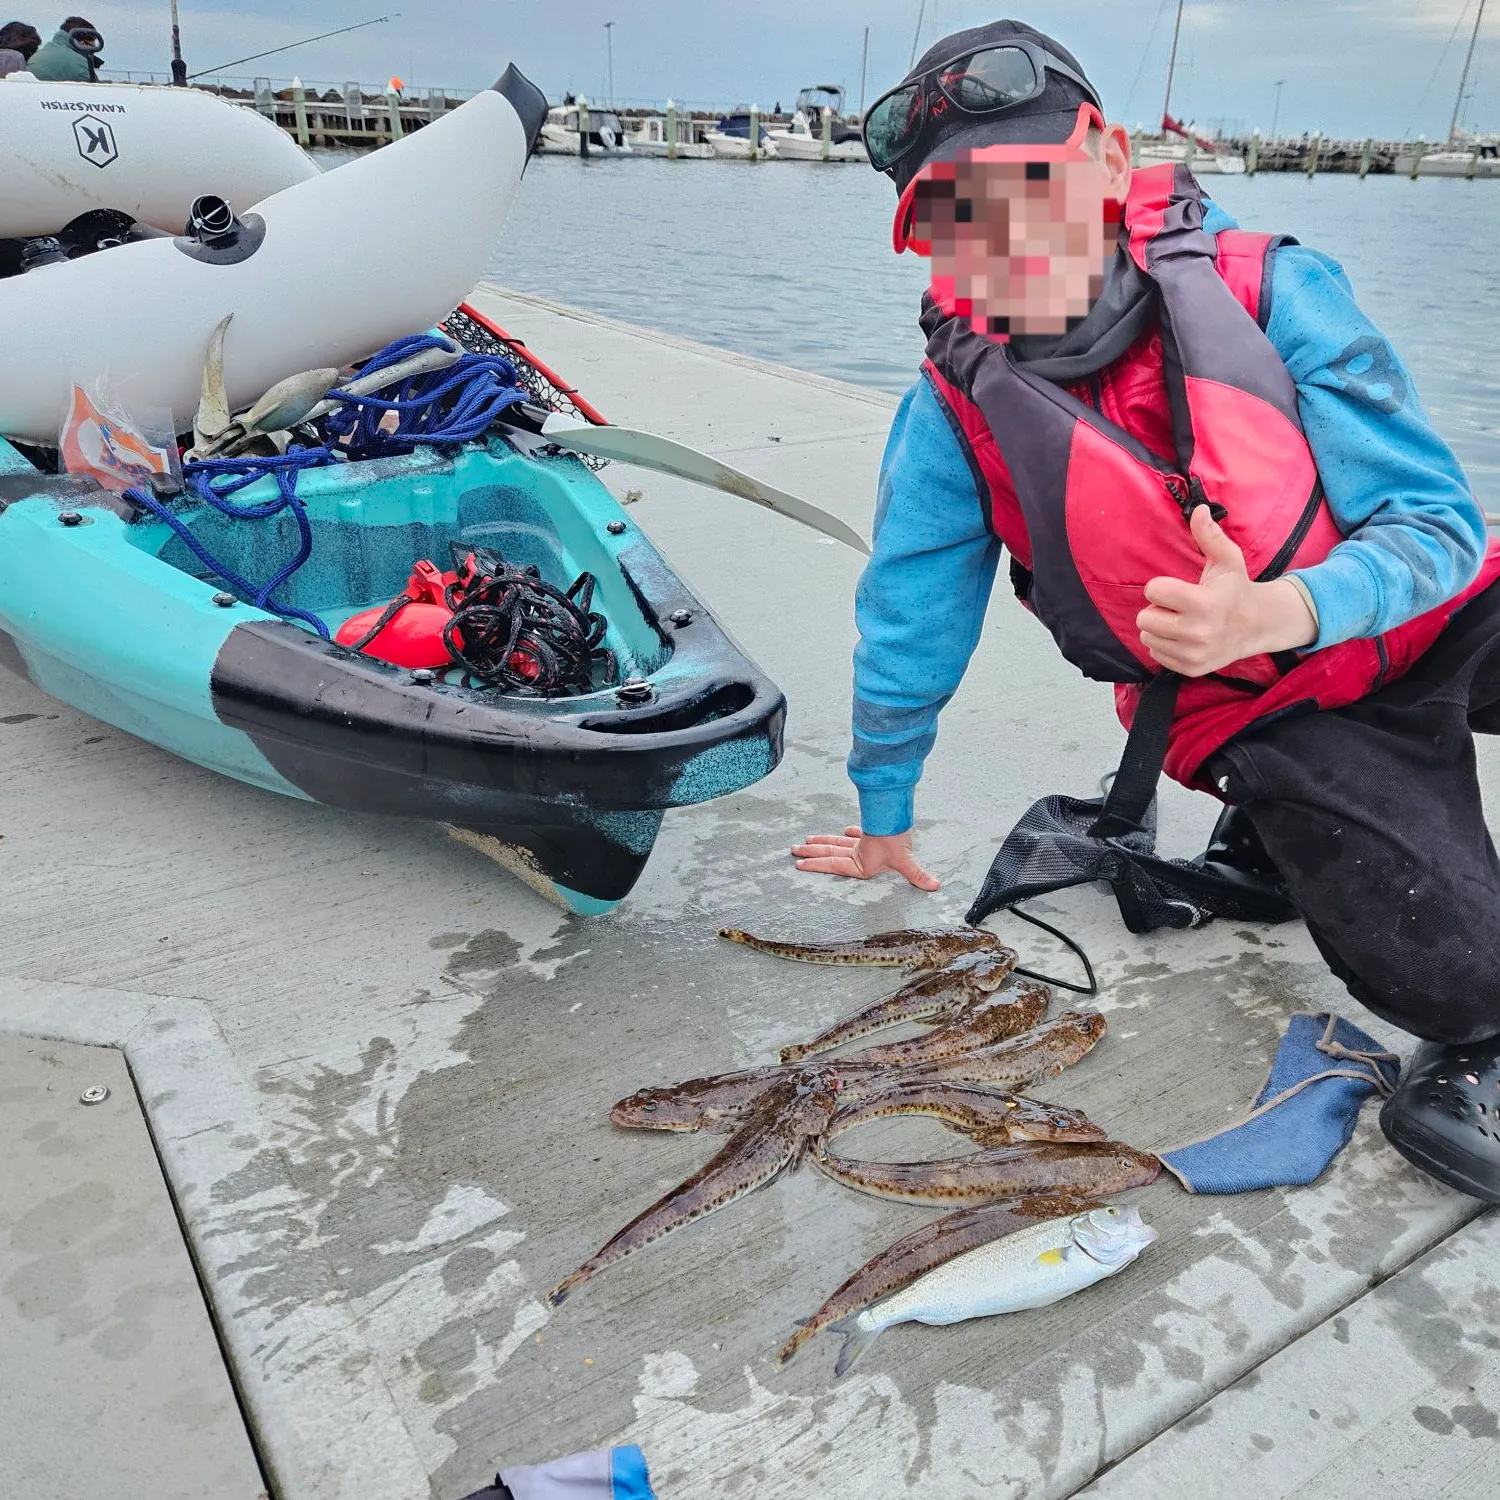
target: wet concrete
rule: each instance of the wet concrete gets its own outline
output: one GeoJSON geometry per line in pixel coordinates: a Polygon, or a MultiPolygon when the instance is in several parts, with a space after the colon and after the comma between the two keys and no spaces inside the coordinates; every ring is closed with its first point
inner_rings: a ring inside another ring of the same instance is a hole
{"type": "MultiPolygon", "coordinates": [[[[189,1227],[202,1220],[225,1325],[253,1331],[232,1344],[284,1500],[465,1495],[497,1469],[612,1441],[640,1441],[663,1500],[730,1497],[925,1500],[1067,1495],[1183,1418],[1207,1432],[1203,1404],[1455,1232],[1476,1206],[1420,1178],[1385,1146],[1368,1109],[1351,1148],[1315,1187],[1209,1200],[1162,1181],[1134,1196],[1163,1237],[1130,1272],[1056,1308],[942,1330],[897,1328],[842,1383],[831,1384],[833,1339],[817,1340],[783,1371],[774,1347],[855,1266],[928,1213],[852,1194],[804,1170],[633,1257],[551,1311],[545,1290],[716,1148],[715,1141],[613,1130],[608,1104],[642,1085],[760,1062],[888,986],[889,975],[787,966],[714,940],[720,924],[833,935],[959,920],[1000,838],[1033,799],[1052,790],[1089,795],[1123,743],[1106,688],[1072,677],[1019,606],[998,594],[968,681],[949,709],[919,797],[919,842],[944,891],[838,884],[793,870],[785,848],[799,834],[840,829],[855,816],[845,772],[855,555],[750,505],[616,465],[604,477],[695,590],[789,695],[788,758],[771,779],[732,798],[672,814],[640,886],[618,914],[592,923],[568,918],[435,829],[325,811],[212,777],[0,677],[0,926],[0,1031],[43,1004],[57,1027],[87,1026],[93,986],[199,1013],[251,1100],[207,1159],[185,1122],[178,1159],[189,1227]],[[351,1438],[335,1464],[311,1456],[337,1432],[351,1438]],[[363,1457],[358,1427],[388,1440],[363,1457]]],[[[1048,1095],[1082,1106],[1132,1145],[1160,1149],[1229,1121],[1255,1094],[1290,1011],[1337,1008],[1390,1044],[1401,1041],[1341,993],[1298,926],[1129,936],[1108,900],[1086,889],[1036,907],[1086,944],[1099,970],[1111,1034],[1048,1095]]],[[[867,529],[890,399],[496,292],[483,304],[614,419],[692,442],[867,529]]],[[[1207,799],[1166,790],[1160,843],[1173,855],[1201,847],[1215,812],[1207,799]]],[[[1066,962],[1049,941],[1018,925],[1011,936],[1039,966],[1066,962]]],[[[192,1102],[191,1069],[176,1064],[160,1110],[192,1102]]],[[[144,1060],[163,1042],[141,1025],[130,1036],[144,1060]]],[[[951,1137],[913,1129],[900,1142],[946,1148],[951,1137]]]]}

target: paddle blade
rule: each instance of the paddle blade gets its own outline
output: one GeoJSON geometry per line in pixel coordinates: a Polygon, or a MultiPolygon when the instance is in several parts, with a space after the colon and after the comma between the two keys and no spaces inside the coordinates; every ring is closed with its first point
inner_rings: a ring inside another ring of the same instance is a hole
{"type": "Polygon", "coordinates": [[[610,459],[678,477],[746,499],[841,542],[867,557],[871,549],[863,537],[840,519],[805,500],[778,489],[689,446],[643,431],[611,425],[580,424],[560,415],[552,415],[543,424],[542,435],[546,442],[577,452],[610,459]]]}

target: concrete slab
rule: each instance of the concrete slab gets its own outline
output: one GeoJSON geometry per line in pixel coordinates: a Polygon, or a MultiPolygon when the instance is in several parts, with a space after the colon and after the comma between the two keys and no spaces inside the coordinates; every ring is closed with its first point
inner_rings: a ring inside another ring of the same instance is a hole
{"type": "MultiPolygon", "coordinates": [[[[719,924],[841,933],[959,920],[1003,832],[1046,791],[1090,792],[1123,743],[1105,689],[1069,675],[1019,606],[998,596],[967,683],[949,710],[919,800],[920,845],[947,888],[931,898],[885,883],[857,887],[795,872],[784,851],[793,837],[851,821],[855,805],[845,777],[855,555],[753,507],[614,465],[603,476],[616,491],[642,490],[632,514],[790,697],[787,761],[765,784],[671,817],[633,898],[608,920],[575,922],[430,828],[338,815],[217,779],[60,708],[27,685],[0,678],[0,929],[8,935],[0,971],[46,988],[59,1018],[90,988],[173,996],[224,1038],[241,1119],[263,1119],[267,1151],[247,1128],[241,1158],[193,1167],[179,1191],[188,1222],[235,1237],[213,1290],[223,1323],[250,1330],[241,1346],[280,1500],[397,1493],[388,1475],[418,1471],[436,1500],[461,1497],[500,1466],[625,1438],[643,1443],[664,1500],[930,1498],[1066,1495],[1445,1239],[1475,1208],[1417,1176],[1383,1145],[1369,1111],[1350,1150],[1313,1189],[1210,1201],[1160,1182],[1140,1199],[1164,1238],[1132,1271],[1059,1308],[944,1331],[897,1330],[835,1389],[827,1340],[781,1372],[773,1347],[850,1269],[922,1217],[800,1174],[645,1252],[549,1312],[544,1290],[709,1153],[703,1141],[614,1132],[607,1105],[639,1085],[756,1062],[883,988],[878,975],[788,967],[715,942],[719,924]],[[295,1375],[305,1362],[350,1371],[348,1401],[297,1419],[295,1375]]],[[[1134,939],[1103,898],[1081,890],[1039,906],[1087,945],[1099,968],[1111,1037],[1056,1090],[1139,1147],[1166,1147],[1228,1119],[1252,1097],[1291,1009],[1338,1008],[1388,1042],[1396,1038],[1346,998],[1299,928],[1228,927],[1134,939]]],[[[724,455],[868,528],[889,398],[489,291],[485,305],[616,420],[654,428],[724,455]]],[[[1215,810],[1204,798],[1166,791],[1161,846],[1172,854],[1201,847],[1215,810]]],[[[227,1129],[201,1084],[174,1086],[227,1129]]],[[[1053,962],[1047,943],[1020,928],[1027,957],[1053,962]]],[[[0,992],[0,1030],[17,1006],[0,992]]]]}
{"type": "Polygon", "coordinates": [[[1493,1276],[1500,1250],[1500,1217],[1492,1211],[1296,1342],[1135,1453],[1081,1493],[1091,1500],[1152,1500],[1164,1494],[1205,1493],[1219,1500],[1275,1500],[1295,1496],[1318,1500],[1406,1500],[1409,1496],[1466,1497],[1500,1492],[1500,1304],[1493,1276]]]}
{"type": "Polygon", "coordinates": [[[0,1327],[4,1328],[0,1383],[0,1493],[37,1499],[103,1493],[130,1500],[266,1500],[265,1489],[123,1053],[115,1049],[0,1036],[0,1138],[8,1143],[0,1163],[0,1327]]]}

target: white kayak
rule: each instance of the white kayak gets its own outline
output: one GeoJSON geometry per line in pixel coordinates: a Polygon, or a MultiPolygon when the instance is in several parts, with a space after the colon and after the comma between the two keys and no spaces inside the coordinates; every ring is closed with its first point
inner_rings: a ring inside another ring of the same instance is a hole
{"type": "Polygon", "coordinates": [[[198,401],[209,339],[224,316],[234,314],[224,345],[224,376],[231,410],[243,408],[291,373],[357,361],[397,337],[427,328],[450,312],[483,276],[546,111],[545,97],[512,67],[494,87],[399,142],[272,195],[242,213],[239,227],[217,243],[167,237],[130,243],[0,280],[0,434],[37,443],[55,443],[75,383],[90,392],[99,381],[129,411],[170,409],[176,432],[187,431],[198,401]]]}
{"type": "Polygon", "coordinates": [[[182,232],[193,199],[209,193],[245,206],[319,174],[316,164],[278,127],[254,111],[196,89],[146,85],[46,83],[22,74],[0,79],[0,237],[15,238],[52,234],[86,210],[109,207],[171,234],[182,232]]]}

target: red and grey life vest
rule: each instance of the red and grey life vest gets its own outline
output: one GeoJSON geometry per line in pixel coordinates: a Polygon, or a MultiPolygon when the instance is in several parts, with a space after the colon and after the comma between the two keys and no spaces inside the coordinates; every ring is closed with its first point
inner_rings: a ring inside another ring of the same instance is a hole
{"type": "MultiPolygon", "coordinates": [[[[1135,624],[1149,579],[1166,574],[1196,581],[1205,566],[1186,521],[1195,505],[1206,502],[1244,554],[1251,578],[1266,579],[1322,561],[1341,540],[1301,427],[1294,381],[1266,334],[1276,237],[1233,231],[1204,234],[1202,192],[1186,167],[1167,165],[1136,171],[1123,215],[1130,254],[1159,292],[1159,325],[1080,387],[1054,384],[1017,363],[1007,346],[973,331],[967,319],[928,300],[922,323],[928,335],[926,372],[968,454],[994,534],[1010,552],[1017,594],[1053,635],[1065,657],[1090,677],[1115,683],[1119,716],[1129,726],[1143,685],[1159,669],[1142,644],[1135,624]]],[[[1256,719],[1301,705],[1342,707],[1399,676],[1431,645],[1457,607],[1500,575],[1500,551],[1493,545],[1478,580],[1459,597],[1377,638],[1354,640],[1313,653],[1253,657],[1181,684],[1164,767],[1173,778],[1193,786],[1207,757],[1256,719]]]]}

